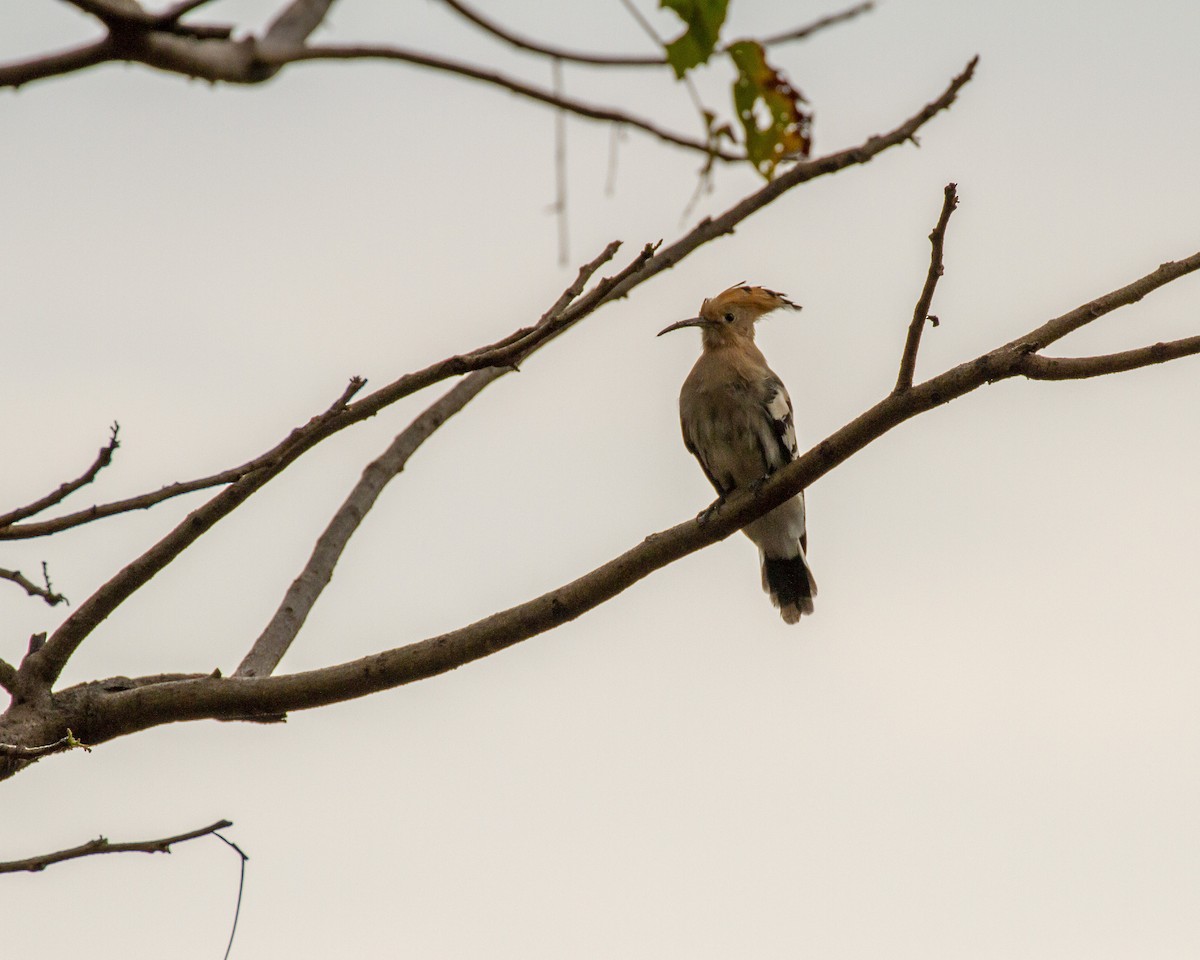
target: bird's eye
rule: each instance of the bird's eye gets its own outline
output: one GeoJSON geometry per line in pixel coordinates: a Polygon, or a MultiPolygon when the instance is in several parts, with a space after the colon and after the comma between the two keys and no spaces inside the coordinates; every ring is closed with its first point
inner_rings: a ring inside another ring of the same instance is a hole
{"type": "Polygon", "coordinates": [[[733,322],[735,316],[731,313],[726,313],[724,316],[724,320],[728,323],[733,322]]]}

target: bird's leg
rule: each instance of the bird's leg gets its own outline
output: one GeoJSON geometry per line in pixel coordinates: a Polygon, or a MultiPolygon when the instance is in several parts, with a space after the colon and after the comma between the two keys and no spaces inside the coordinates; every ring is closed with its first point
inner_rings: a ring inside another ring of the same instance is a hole
{"type": "Polygon", "coordinates": [[[750,487],[750,493],[753,498],[757,499],[766,483],[771,479],[776,469],[769,466],[767,471],[764,475],[753,482],[750,487]]]}

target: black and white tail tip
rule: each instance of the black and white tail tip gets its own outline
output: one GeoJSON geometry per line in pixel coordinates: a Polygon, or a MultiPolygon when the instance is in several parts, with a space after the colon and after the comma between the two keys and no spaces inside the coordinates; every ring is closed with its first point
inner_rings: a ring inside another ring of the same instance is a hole
{"type": "Polygon", "coordinates": [[[817,592],[817,586],[803,554],[788,558],[769,558],[762,555],[762,585],[775,607],[779,609],[782,619],[789,624],[796,624],[804,614],[812,614],[814,610],[813,598],[817,592]]]}

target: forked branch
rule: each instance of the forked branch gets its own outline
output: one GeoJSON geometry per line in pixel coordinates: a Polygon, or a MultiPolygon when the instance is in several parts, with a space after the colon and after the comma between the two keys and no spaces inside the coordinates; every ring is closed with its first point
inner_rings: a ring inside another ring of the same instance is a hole
{"type": "Polygon", "coordinates": [[[83,474],[74,480],[61,484],[57,489],[30,504],[20,507],[0,516],[0,530],[28,517],[35,515],[62,501],[73,492],[93,481],[100,471],[111,463],[113,455],[120,445],[118,440],[119,424],[114,423],[110,430],[110,438],[107,444],[101,448],[95,460],[83,474]]]}
{"type": "MultiPolygon", "coordinates": [[[[576,51],[544,43],[522,36],[487,17],[461,0],[441,0],[446,6],[490,35],[516,48],[556,60],[589,66],[642,67],[661,67],[669,63],[664,55],[607,55],[576,51]]],[[[874,1],[869,0],[846,9],[820,18],[805,25],[765,38],[762,42],[764,46],[773,46],[805,39],[824,29],[850,20],[873,9],[874,1]]]]}
{"type": "Polygon", "coordinates": [[[0,569],[0,578],[14,583],[25,591],[28,596],[41,598],[48,606],[54,606],[66,601],[67,597],[54,591],[50,582],[47,565],[44,561],[42,565],[43,578],[45,586],[39,586],[28,579],[18,570],[0,569]]]}

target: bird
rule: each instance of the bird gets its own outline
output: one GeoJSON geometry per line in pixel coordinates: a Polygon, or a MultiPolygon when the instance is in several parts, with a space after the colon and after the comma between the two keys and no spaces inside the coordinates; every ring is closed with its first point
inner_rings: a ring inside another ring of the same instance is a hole
{"type": "MultiPolygon", "coordinates": [[[[695,326],[702,332],[702,352],[683,384],[679,398],[680,418],[685,448],[694,455],[722,502],[734,491],[753,487],[798,456],[792,403],[785,387],[755,343],[755,322],[778,309],[801,310],[800,306],[774,290],[739,283],[704,301],[697,316],[671,324],[657,335],[695,326]]],[[[763,589],[788,625],[797,623],[803,614],[812,614],[817,585],[808,562],[804,491],[742,528],[759,549],[763,589]]]]}

